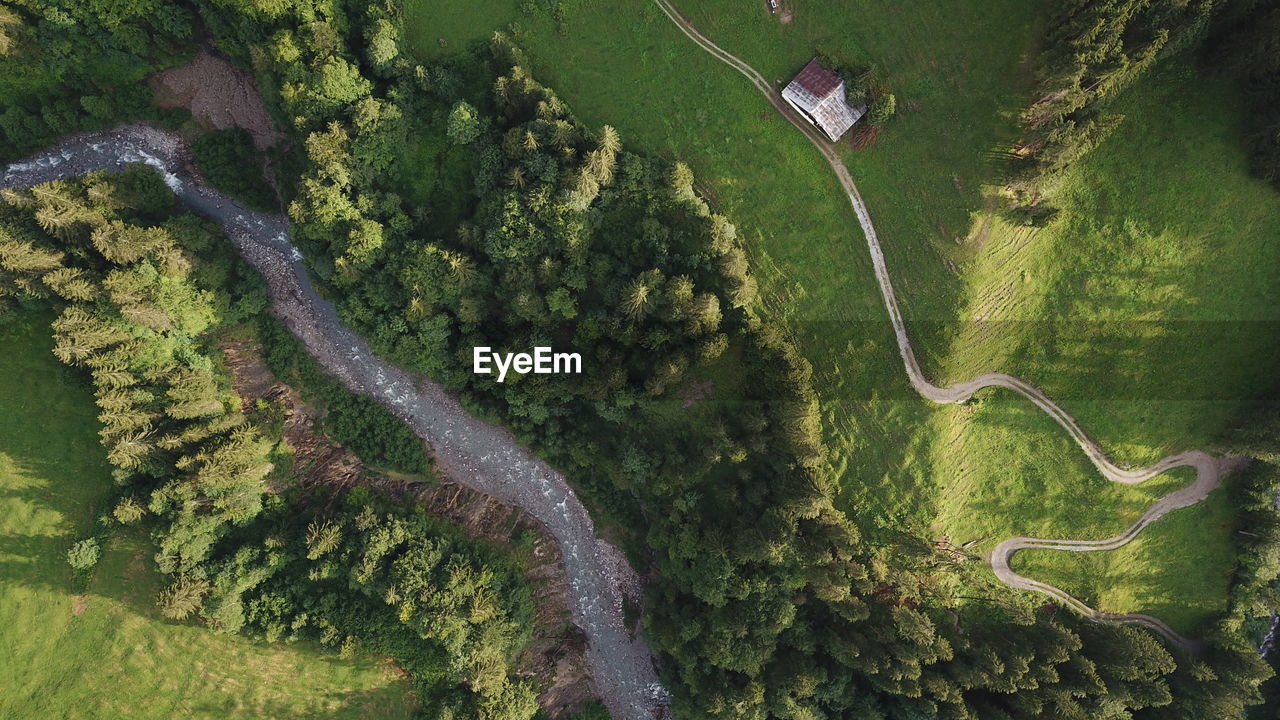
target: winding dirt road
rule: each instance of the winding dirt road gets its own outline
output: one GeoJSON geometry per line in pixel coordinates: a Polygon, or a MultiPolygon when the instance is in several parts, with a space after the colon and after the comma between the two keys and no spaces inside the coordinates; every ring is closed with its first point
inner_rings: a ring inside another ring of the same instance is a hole
{"type": "Polygon", "coordinates": [[[1009,538],[997,544],[989,559],[997,578],[1010,587],[1037,592],[1055,599],[1093,620],[1148,627],[1182,649],[1197,650],[1201,644],[1179,634],[1158,618],[1141,613],[1119,614],[1099,612],[1057,587],[1021,575],[1010,569],[1010,558],[1021,549],[1038,548],[1080,552],[1114,550],[1133,540],[1142,530],[1170,512],[1199,503],[1220,485],[1222,476],[1242,463],[1241,458],[1216,458],[1200,450],[1174,454],[1142,469],[1125,469],[1112,462],[1097,443],[1088,437],[1074,418],[1033,385],[1005,373],[988,373],[949,387],[936,386],[927,379],[913,351],[874,224],[852,178],[833,145],[782,99],[780,93],[757,71],[701,34],[668,0],[654,1],[685,35],[709,53],[746,77],[783,115],[813,143],[837,175],[865,236],[882,297],[893,327],[900,356],[912,387],[924,398],[938,404],[961,404],[985,387],[1001,387],[1019,393],[1048,414],[1069,433],[1106,480],[1132,486],[1178,467],[1192,467],[1197,474],[1194,482],[1155,501],[1133,525],[1119,535],[1101,540],[1062,540],[1022,537],[1009,538]]]}
{"type": "Polygon", "coordinates": [[[0,175],[0,189],[29,186],[99,170],[119,171],[131,163],[145,163],[157,169],[181,202],[221,225],[240,255],[264,276],[273,309],[322,367],[352,391],[372,397],[408,423],[431,446],[439,470],[453,480],[528,512],[547,528],[559,544],[570,589],[572,620],[588,637],[587,659],[599,693],[614,720],[660,720],[669,717],[669,695],[658,679],[651,652],[640,634],[633,639],[624,623],[623,597],[638,597],[640,581],[619,550],[596,536],[591,517],[562,475],[524,449],[508,431],[473,418],[442,387],[426,379],[411,376],[376,357],[363,339],[340,323],[333,305],[315,293],[302,263],[303,257],[291,244],[289,221],[280,216],[250,211],[204,185],[186,171],[187,152],[179,137],[145,126],[128,126],[102,133],[73,136],[33,158],[6,167],[0,175]]]}

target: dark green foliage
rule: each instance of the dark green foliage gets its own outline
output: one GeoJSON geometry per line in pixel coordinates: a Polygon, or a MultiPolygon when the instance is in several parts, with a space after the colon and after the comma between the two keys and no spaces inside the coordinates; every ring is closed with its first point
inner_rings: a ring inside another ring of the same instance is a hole
{"type": "Polygon", "coordinates": [[[468,541],[418,511],[380,501],[364,490],[346,493],[336,511],[269,506],[265,517],[246,535],[258,538],[257,545],[246,543],[210,570],[213,586],[201,604],[210,619],[229,628],[246,626],[272,640],[314,639],[341,653],[358,651],[389,655],[408,671],[420,688],[422,717],[479,717],[483,706],[497,717],[528,718],[536,707],[529,683],[508,680],[508,659],[527,639],[532,616],[531,596],[519,577],[518,568],[495,551],[468,541]]]}
{"type": "MultiPolygon", "coordinates": [[[[1050,707],[1062,717],[1116,717],[1163,705],[1176,717],[1199,717],[1204,705],[1171,705],[1175,686],[1235,707],[1247,701],[1257,676],[1247,667],[1228,679],[1208,681],[1183,669],[1151,635],[1130,629],[1080,625],[1062,614],[1025,615],[987,609],[946,610],[924,600],[931,553],[903,539],[880,552],[864,545],[852,523],[833,508],[811,370],[779,328],[758,325],[750,311],[756,289],[734,227],[697,197],[689,168],[629,154],[611,128],[582,128],[555,94],[532,79],[524,55],[499,34],[488,57],[474,60],[493,74],[463,91],[485,127],[472,141],[474,205],[447,227],[424,220],[414,241],[387,232],[371,243],[317,242],[317,269],[341,291],[344,314],[386,353],[459,389],[470,406],[509,425],[570,474],[595,502],[628,527],[645,528],[644,542],[656,579],[646,620],[649,640],[665,657],[680,717],[1038,717],[1050,707]],[[519,352],[540,344],[583,353],[583,376],[512,376],[504,383],[470,372],[472,346],[519,352]],[[658,412],[682,383],[728,350],[747,381],[693,421],[658,412]]],[[[334,228],[386,227],[382,210],[362,211],[349,198],[398,193],[397,172],[362,175],[349,127],[318,122],[306,143],[310,165],[292,213],[303,237],[334,237],[334,228]]],[[[398,103],[435,107],[440,116],[459,106],[456,91],[416,97],[413,84],[398,84],[398,103]]],[[[447,122],[435,121],[430,130],[448,136],[447,122]]]]}
{"type": "Polygon", "coordinates": [[[191,143],[191,150],[197,165],[205,179],[211,186],[240,200],[250,207],[261,209],[271,209],[277,204],[274,194],[263,175],[263,155],[255,149],[251,136],[241,128],[218,130],[201,136],[191,143]]]}
{"type": "MultiPolygon", "coordinates": [[[[290,209],[297,237],[351,322],[384,354],[444,381],[480,413],[502,421],[560,467],[621,526],[653,582],[645,623],[683,718],[1228,718],[1252,700],[1266,670],[1235,633],[1223,632],[1205,658],[1175,657],[1144,631],[1079,622],[1069,613],[938,599],[947,574],[926,542],[898,537],[873,547],[836,508],[811,370],[784,332],[753,317],[755,284],[734,226],[699,199],[689,168],[628,152],[612,128],[586,128],[531,73],[527,57],[500,34],[487,53],[432,67],[417,66],[401,52],[395,5],[277,5],[228,1],[201,4],[202,18],[224,50],[270,74],[306,159],[290,209]],[[480,344],[511,352],[542,344],[583,353],[582,376],[512,376],[504,383],[470,373],[470,348],[480,344]],[[414,191],[411,167],[439,172],[449,203],[406,203],[414,191]],[[463,147],[449,141],[449,114],[462,100],[476,111],[475,136],[463,147]],[[675,391],[687,382],[715,375],[716,397],[682,408],[675,391]],[[403,149],[422,135],[427,157],[410,166],[403,149]]],[[[258,449],[236,426],[189,420],[169,441],[197,445],[180,470],[209,482],[152,483],[149,509],[163,519],[162,556],[179,575],[165,601],[174,613],[199,614],[219,629],[253,628],[269,638],[310,637],[346,653],[362,647],[394,656],[421,682],[427,717],[529,717],[531,696],[495,661],[518,643],[520,594],[498,563],[431,528],[417,514],[348,495],[333,512],[301,498],[268,497],[261,510],[225,495],[205,466],[252,460],[258,449]],[[439,592],[480,613],[439,613],[422,600],[439,592]],[[182,515],[192,494],[214,510],[182,515]],[[490,613],[494,596],[512,599],[509,611],[490,613]]],[[[1104,137],[1113,123],[1096,106],[1180,37],[1193,33],[1208,2],[1076,1],[1063,8],[1044,62],[1046,94],[1026,119],[1031,135],[1025,183],[1064,167],[1104,137]]],[[[3,287],[39,299],[101,291],[149,344],[147,361],[181,363],[202,353],[182,330],[235,303],[188,297],[182,313],[157,305],[153,279],[171,266],[154,236],[121,230],[99,238],[113,257],[147,255],[150,267],[86,289],[58,271],[63,259],[45,243],[0,245],[3,287]]],[[[175,373],[171,383],[130,383],[128,369],[94,368],[110,418],[112,450],[124,480],[167,470],[165,448],[137,429],[150,422],[178,422],[163,404],[172,395],[203,401],[202,387],[175,373]]],[[[333,394],[329,430],[375,441],[366,451],[391,461],[410,450],[387,422],[333,394]]],[[[128,343],[119,325],[87,311],[66,316],[60,353],[78,363],[128,343]]],[[[325,397],[324,376],[270,324],[261,335],[275,370],[325,397]]],[[[54,208],[39,217],[47,231],[68,242],[87,229],[74,208],[54,208]]],[[[190,276],[240,286],[235,264],[213,258],[190,276]]],[[[850,83],[872,98],[869,74],[850,83]]]]}
{"type": "Polygon", "coordinates": [[[177,61],[192,33],[192,18],[189,9],[165,0],[61,2],[42,0],[20,0],[0,7],[0,159],[12,159],[43,146],[71,132],[107,127],[123,120],[148,120],[170,124],[182,116],[182,112],[162,111],[151,105],[151,91],[139,81],[149,72],[177,61]]]}
{"type": "MultiPolygon", "coordinates": [[[[265,481],[273,470],[278,440],[243,414],[216,362],[218,352],[208,333],[219,326],[219,311],[257,304],[259,287],[239,276],[243,267],[226,261],[226,243],[212,247],[207,225],[187,216],[153,218],[163,207],[137,170],[112,177],[96,172],[83,180],[6,193],[0,211],[0,289],[6,294],[66,303],[54,326],[57,357],[87,370],[96,389],[104,444],[122,491],[113,515],[122,524],[150,520],[160,569],[174,577],[159,599],[162,614],[177,621],[197,616],[219,632],[255,631],[272,640],[310,638],[346,656],[363,650],[390,655],[412,674],[425,717],[529,719],[537,705],[531,683],[510,678],[510,659],[528,637],[532,614],[530,595],[515,564],[495,550],[467,540],[413,508],[393,504],[360,490],[347,493],[334,511],[335,496],[313,497],[276,475],[288,496],[267,495],[265,481]],[[247,290],[250,297],[229,299],[213,294],[247,290]],[[161,223],[148,228],[134,224],[143,214],[161,223]],[[140,212],[127,203],[139,199],[140,212]]],[[[341,392],[328,380],[327,395],[341,428],[381,457],[425,467],[421,442],[405,449],[405,426],[378,408],[341,392]]],[[[101,552],[97,538],[75,543],[66,558],[79,573],[91,570],[101,552]]],[[[274,341],[276,361],[297,348],[274,341]]]]}
{"type": "Polygon", "coordinates": [[[1275,3],[1256,0],[1236,0],[1229,3],[1214,33],[1209,52],[1209,66],[1217,73],[1237,80],[1249,101],[1250,111],[1246,116],[1246,141],[1253,173],[1280,187],[1280,9],[1275,3]]]}
{"type": "Polygon", "coordinates": [[[303,389],[308,399],[325,407],[324,430],[332,439],[345,446],[366,462],[376,466],[413,474],[430,473],[430,462],[422,441],[405,422],[371,399],[351,393],[322,371],[301,345],[280,322],[265,314],[258,318],[258,336],[264,348],[264,356],[276,376],[303,389]]]}
{"type": "Polygon", "coordinates": [[[597,701],[593,701],[584,704],[575,711],[567,720],[610,720],[610,716],[603,704],[597,701]]]}

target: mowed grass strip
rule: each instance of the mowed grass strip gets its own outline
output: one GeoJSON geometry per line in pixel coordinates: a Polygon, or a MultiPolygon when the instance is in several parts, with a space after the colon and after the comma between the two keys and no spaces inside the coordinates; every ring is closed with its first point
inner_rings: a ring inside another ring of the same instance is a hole
{"type": "Polygon", "coordinates": [[[343,661],[302,646],[267,645],[238,636],[220,635],[197,625],[171,623],[160,618],[153,604],[162,580],[153,569],[153,548],[143,532],[120,535],[108,545],[89,585],[82,588],[74,580],[64,555],[73,542],[93,530],[93,517],[106,512],[113,481],[98,438],[93,392],[77,374],[61,365],[51,354],[50,314],[39,312],[0,327],[0,563],[0,715],[9,720],[60,718],[94,720],[127,719],[304,717],[311,718],[409,718],[416,703],[405,682],[382,660],[343,661]]]}

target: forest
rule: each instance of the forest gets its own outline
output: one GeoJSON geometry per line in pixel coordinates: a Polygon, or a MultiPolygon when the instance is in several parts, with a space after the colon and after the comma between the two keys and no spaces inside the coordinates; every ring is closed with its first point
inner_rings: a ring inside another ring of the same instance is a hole
{"type": "Polygon", "coordinates": [[[1209,39],[1206,63],[1219,76],[1239,84],[1248,99],[1251,112],[1247,120],[1246,139],[1254,175],[1269,180],[1280,189],[1280,6],[1264,0],[1238,0],[1229,5],[1215,25],[1209,39]]]}
{"type": "MultiPolygon", "coordinates": [[[[0,52],[54,82],[22,86],[10,70],[0,87],[13,98],[0,123],[14,157],[64,133],[125,119],[176,122],[150,108],[144,91],[115,92],[116,66],[163,67],[195,42],[197,25],[233,60],[256,71],[294,140],[296,176],[289,178],[286,209],[315,276],[338,302],[343,316],[385,356],[447,384],[476,413],[499,421],[562,469],[604,516],[624,530],[630,554],[651,577],[645,628],[684,718],[1233,718],[1261,699],[1257,686],[1272,673],[1239,629],[1275,609],[1277,529],[1263,502],[1276,478],[1259,470],[1245,494],[1267,529],[1241,541],[1242,562],[1230,610],[1198,657],[1171,651],[1141,629],[1089,623],[1047,605],[1033,612],[1015,603],[946,604],[935,588],[951,569],[919,538],[872,544],[834,504],[812,372],[785,329],[758,318],[755,281],[738,230],[701,195],[691,169],[679,162],[632,153],[612,127],[587,128],[537,76],[513,39],[504,33],[443,61],[423,65],[401,51],[399,5],[310,1],[90,2],[67,8],[26,0],[0,12],[0,52]],[[495,378],[470,374],[470,349],[478,344],[509,352],[549,344],[583,353],[584,375],[495,378]],[[714,363],[731,367],[741,381],[682,413],[678,392],[714,363]]],[[[103,413],[103,435],[122,490],[110,522],[154,526],[158,565],[173,578],[160,603],[172,618],[199,616],[220,632],[250,631],[276,641],[309,636],[340,652],[366,651],[395,657],[421,687],[422,717],[528,718],[534,714],[533,687],[510,676],[510,657],[522,641],[529,593],[506,560],[412,509],[354,490],[335,509],[266,488],[282,462],[268,433],[238,410],[207,337],[214,328],[263,313],[263,292],[207,224],[178,212],[155,175],[139,170],[6,194],[0,252],[4,296],[59,306],[57,356],[91,375],[103,413]]],[[[1042,75],[1045,95],[1027,111],[1018,186],[1030,208],[1044,181],[1096,143],[1109,126],[1104,102],[1165,51],[1206,28],[1214,2],[1144,2],[1070,3],[1049,38],[1042,75]]],[[[334,430],[379,464],[421,470],[426,464],[402,431],[336,390],[329,402],[353,419],[334,430]]],[[[283,337],[267,350],[275,367],[316,374],[283,337]]],[[[240,162],[234,139],[208,147],[203,161],[215,167],[240,162]]],[[[261,203],[261,187],[236,187],[225,172],[226,189],[261,203]]]]}

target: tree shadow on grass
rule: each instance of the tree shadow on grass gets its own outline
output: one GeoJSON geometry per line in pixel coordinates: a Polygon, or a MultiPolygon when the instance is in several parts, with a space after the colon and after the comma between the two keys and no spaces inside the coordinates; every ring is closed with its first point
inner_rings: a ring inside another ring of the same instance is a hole
{"type": "MultiPolygon", "coordinates": [[[[354,718],[385,718],[391,716],[397,708],[413,701],[412,692],[395,685],[388,685],[383,687],[365,690],[328,693],[317,704],[322,705],[324,709],[316,709],[300,714],[295,706],[285,703],[270,701],[255,709],[259,717],[295,720],[350,720],[354,718]]],[[[212,703],[196,703],[191,706],[192,715],[200,717],[223,717],[228,709],[212,703]]]]}
{"type": "MultiPolygon", "coordinates": [[[[154,569],[152,545],[140,528],[117,532],[103,545],[104,555],[91,578],[78,578],[66,561],[66,552],[76,540],[95,531],[94,517],[103,512],[112,493],[110,470],[97,435],[98,427],[92,393],[79,373],[59,364],[50,352],[49,313],[32,313],[9,319],[0,333],[0,392],[4,413],[0,418],[0,594],[7,588],[39,588],[55,596],[89,594],[88,608],[95,607],[94,597],[116,602],[129,614],[164,624],[153,602],[163,580],[154,569]]],[[[388,683],[380,688],[327,694],[313,703],[323,709],[304,716],[317,718],[390,717],[413,701],[402,683],[388,683]]],[[[204,717],[226,717],[236,699],[228,693],[226,707],[219,707],[216,699],[194,709],[204,717]]],[[[262,717],[299,717],[296,707],[284,703],[252,713],[262,717]]],[[[339,662],[305,646],[298,648],[322,662],[339,662]]],[[[190,622],[191,628],[211,632],[190,622]]]]}

